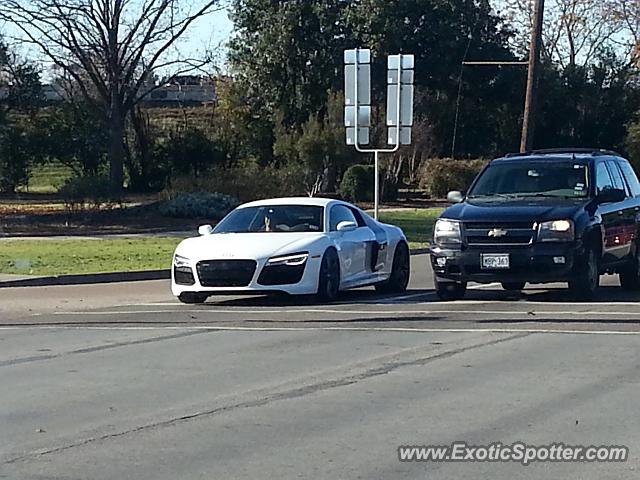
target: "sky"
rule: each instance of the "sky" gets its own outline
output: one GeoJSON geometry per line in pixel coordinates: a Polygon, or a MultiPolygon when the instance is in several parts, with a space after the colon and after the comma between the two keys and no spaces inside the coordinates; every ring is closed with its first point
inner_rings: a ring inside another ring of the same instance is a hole
{"type": "Polygon", "coordinates": [[[189,32],[183,43],[186,50],[195,53],[201,53],[206,50],[213,50],[219,47],[224,47],[224,45],[229,39],[233,30],[233,23],[229,20],[227,10],[225,9],[213,13],[199,20],[189,32]]]}
{"type": "MultiPolygon", "coordinates": [[[[233,25],[228,16],[228,11],[224,9],[212,13],[195,21],[188,32],[180,41],[178,45],[181,56],[195,58],[202,57],[206,53],[215,52],[216,62],[220,68],[223,66],[226,53],[226,49],[225,45],[228,41],[233,31],[233,25]]],[[[18,36],[18,31],[11,24],[4,22],[0,22],[0,33],[8,39],[12,36],[18,36]]],[[[39,56],[33,48],[23,48],[19,50],[21,55],[32,59],[39,56]]],[[[46,69],[42,72],[45,80],[50,79],[50,72],[46,69]]]]}

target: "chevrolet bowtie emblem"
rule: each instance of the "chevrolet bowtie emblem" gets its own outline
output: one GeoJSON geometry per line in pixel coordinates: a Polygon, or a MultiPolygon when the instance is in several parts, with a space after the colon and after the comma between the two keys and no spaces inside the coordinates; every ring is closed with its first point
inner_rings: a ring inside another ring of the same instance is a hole
{"type": "Polygon", "coordinates": [[[497,238],[506,236],[509,233],[505,230],[499,229],[500,228],[496,228],[489,231],[488,234],[489,237],[493,237],[497,238]]]}

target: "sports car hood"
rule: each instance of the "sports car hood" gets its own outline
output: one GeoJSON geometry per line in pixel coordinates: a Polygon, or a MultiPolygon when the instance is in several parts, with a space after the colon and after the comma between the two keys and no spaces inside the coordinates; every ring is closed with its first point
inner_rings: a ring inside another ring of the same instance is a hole
{"type": "Polygon", "coordinates": [[[560,219],[572,219],[585,205],[585,200],[570,200],[559,202],[555,200],[551,201],[545,200],[525,200],[492,202],[468,200],[450,207],[442,214],[442,218],[470,222],[487,222],[496,221],[500,222],[521,221],[537,222],[560,219]]]}
{"type": "Polygon", "coordinates": [[[260,259],[270,257],[275,255],[293,253],[306,250],[313,242],[321,238],[323,234],[319,233],[282,233],[231,233],[207,235],[183,240],[176,250],[176,254],[195,260],[236,259],[260,259]]]}

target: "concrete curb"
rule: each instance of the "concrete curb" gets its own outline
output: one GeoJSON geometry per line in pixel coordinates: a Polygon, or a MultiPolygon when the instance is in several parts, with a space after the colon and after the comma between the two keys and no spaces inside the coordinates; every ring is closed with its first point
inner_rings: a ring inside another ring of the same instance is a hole
{"type": "Polygon", "coordinates": [[[165,270],[156,270],[106,273],[65,275],[33,278],[0,282],[0,288],[23,287],[54,286],[65,285],[78,285],[141,281],[171,279],[171,273],[170,268],[165,270]]]}
{"type": "MultiPolygon", "coordinates": [[[[171,269],[164,269],[162,270],[155,270],[124,272],[101,273],[95,274],[80,274],[40,277],[25,279],[0,282],[0,288],[33,287],[71,285],[81,285],[111,283],[143,281],[156,280],[165,280],[171,278],[171,269]]],[[[417,255],[429,253],[429,248],[422,248],[410,250],[411,255],[417,255]]]]}

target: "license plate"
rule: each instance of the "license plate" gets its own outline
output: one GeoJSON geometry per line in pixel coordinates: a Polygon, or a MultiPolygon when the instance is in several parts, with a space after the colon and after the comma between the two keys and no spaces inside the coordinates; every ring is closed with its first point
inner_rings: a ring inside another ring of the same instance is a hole
{"type": "Polygon", "coordinates": [[[509,254],[481,254],[481,265],[483,269],[510,269],[510,259],[509,254]]]}

